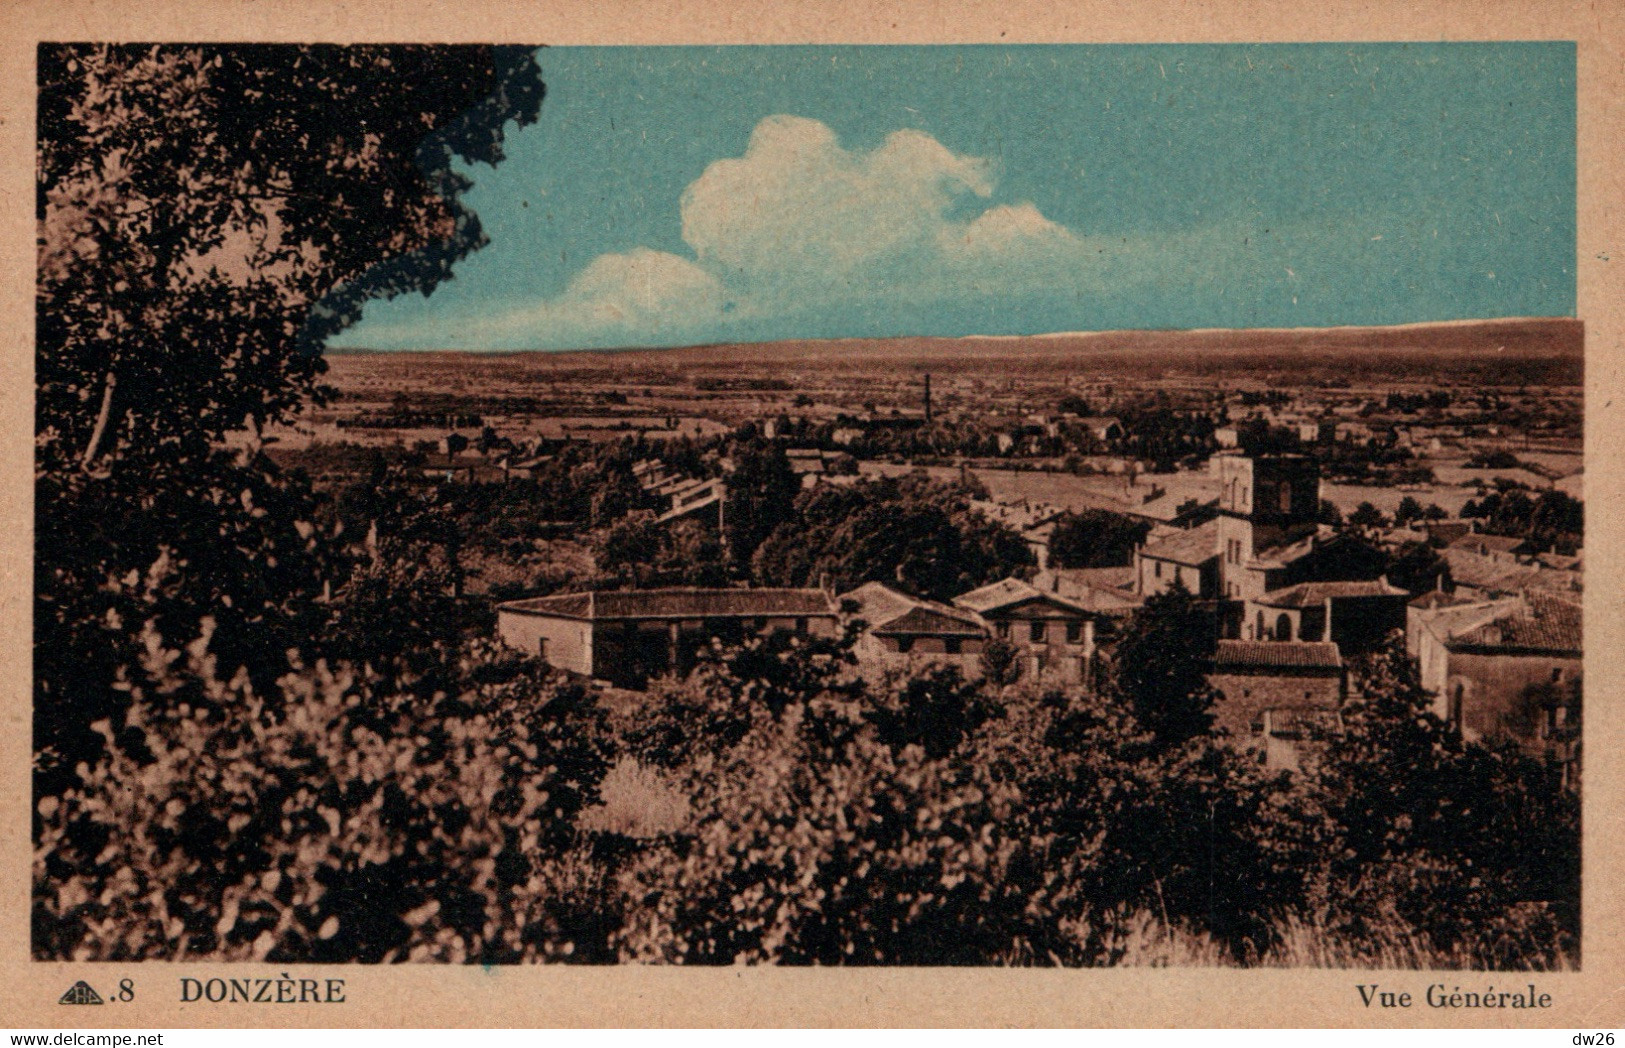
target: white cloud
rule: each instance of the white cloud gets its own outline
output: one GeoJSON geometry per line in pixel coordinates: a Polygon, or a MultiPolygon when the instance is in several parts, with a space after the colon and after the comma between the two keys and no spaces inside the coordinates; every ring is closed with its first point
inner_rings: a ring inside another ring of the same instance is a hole
{"type": "Polygon", "coordinates": [[[716,160],[684,191],[680,202],[681,234],[693,258],[642,248],[595,258],[555,299],[479,321],[483,334],[507,344],[591,346],[664,343],[716,337],[732,322],[828,313],[844,305],[871,311],[892,305],[916,309],[955,297],[1068,294],[1099,286],[1121,244],[1097,243],[1047,218],[1032,202],[990,203],[997,189],[993,163],[983,158],[957,154],[923,131],[899,130],[868,151],[844,148],[830,128],[817,120],[782,115],[766,118],[754,129],[743,156],[716,160]]]}
{"type": "Polygon", "coordinates": [[[723,291],[721,283],[707,269],[676,255],[638,247],[630,252],[601,255],[576,277],[556,303],[556,309],[605,324],[638,327],[662,321],[677,310],[697,314],[721,311],[723,291]]]}
{"type": "Polygon", "coordinates": [[[840,284],[865,269],[898,263],[930,248],[944,223],[943,212],[967,194],[986,198],[994,189],[987,161],[956,155],[927,134],[907,130],[893,133],[878,147],[866,153],[845,150],[828,127],[817,121],[777,115],[759,123],[743,156],[713,162],[682,196],[682,235],[700,261],[747,285],[840,284]]]}

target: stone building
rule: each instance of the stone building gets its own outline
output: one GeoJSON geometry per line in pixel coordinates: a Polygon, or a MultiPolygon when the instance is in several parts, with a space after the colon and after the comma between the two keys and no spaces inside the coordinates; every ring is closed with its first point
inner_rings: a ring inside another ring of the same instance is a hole
{"type": "Polygon", "coordinates": [[[1533,591],[1516,597],[1461,609],[1450,609],[1421,623],[1419,653],[1421,684],[1435,695],[1435,712],[1460,730],[1468,741],[1496,737],[1512,739],[1529,751],[1566,761],[1574,759],[1574,722],[1578,716],[1583,669],[1581,604],[1557,595],[1533,591]]]}
{"type": "Polygon", "coordinates": [[[1209,681],[1223,696],[1214,708],[1216,725],[1225,729],[1235,745],[1257,749],[1270,767],[1295,767],[1301,747],[1318,730],[1335,731],[1345,690],[1345,667],[1337,645],[1327,641],[1273,641],[1219,640],[1209,681]]]}
{"type": "Polygon", "coordinates": [[[827,592],[816,589],[657,589],[624,591],[569,593],[498,604],[497,634],[510,647],[535,655],[556,668],[623,687],[640,688],[651,678],[671,673],[682,675],[692,669],[698,650],[716,640],[733,644],[777,630],[805,636],[835,637],[838,617],[827,592]]]}
{"type": "Polygon", "coordinates": [[[1244,639],[1286,641],[1333,641],[1345,655],[1378,648],[1390,632],[1405,629],[1408,592],[1379,579],[1366,581],[1305,582],[1264,593],[1245,602],[1241,632],[1244,639]]]}
{"type": "Polygon", "coordinates": [[[1141,546],[1135,553],[1136,586],[1140,595],[1148,596],[1172,589],[1177,581],[1192,595],[1205,600],[1217,599],[1221,593],[1218,546],[1219,540],[1219,526],[1217,522],[1210,522],[1188,530],[1167,533],[1141,546]]]}
{"type": "Polygon", "coordinates": [[[1227,600],[1245,600],[1305,579],[1295,576],[1297,562],[1314,550],[1319,533],[1320,481],[1318,463],[1310,457],[1295,455],[1256,457],[1234,455],[1220,457],[1220,494],[1217,543],[1220,596],[1227,600]]]}
{"type": "Polygon", "coordinates": [[[1023,672],[1033,676],[1050,672],[1067,681],[1089,681],[1095,646],[1095,614],[1084,606],[1053,593],[1043,592],[1021,579],[1008,578],[956,597],[953,604],[975,614],[984,623],[989,635],[1013,645],[1019,653],[1023,672]]]}

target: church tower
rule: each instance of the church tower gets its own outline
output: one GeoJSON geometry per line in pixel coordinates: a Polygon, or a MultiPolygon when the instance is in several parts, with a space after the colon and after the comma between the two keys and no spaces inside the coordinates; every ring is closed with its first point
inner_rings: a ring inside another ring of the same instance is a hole
{"type": "Polygon", "coordinates": [[[1229,455],[1218,458],[1221,484],[1218,525],[1220,561],[1220,591],[1225,600],[1242,600],[1263,594],[1264,574],[1245,568],[1263,550],[1295,541],[1316,532],[1320,500],[1319,464],[1309,456],[1283,455],[1256,457],[1229,455]]]}

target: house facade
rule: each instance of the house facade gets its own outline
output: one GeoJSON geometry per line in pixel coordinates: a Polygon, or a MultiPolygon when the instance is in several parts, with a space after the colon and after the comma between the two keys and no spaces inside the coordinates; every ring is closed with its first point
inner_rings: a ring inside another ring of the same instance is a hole
{"type": "Polygon", "coordinates": [[[1345,655],[1378,648],[1390,632],[1406,628],[1406,608],[1411,594],[1380,579],[1367,581],[1306,582],[1266,592],[1246,601],[1241,630],[1242,639],[1282,641],[1333,641],[1345,655]]]}
{"type": "Polygon", "coordinates": [[[1043,592],[1021,579],[1009,578],[955,597],[954,606],[977,615],[990,635],[1016,648],[1024,675],[1053,674],[1066,681],[1084,682],[1090,680],[1095,647],[1095,614],[1082,605],[1052,593],[1043,592]]]}
{"type": "Polygon", "coordinates": [[[1225,730],[1235,745],[1256,750],[1270,767],[1296,767],[1302,746],[1319,732],[1335,731],[1346,686],[1345,667],[1337,645],[1328,641],[1259,641],[1219,640],[1208,682],[1223,695],[1214,707],[1215,725],[1225,730]]]}
{"type": "Polygon", "coordinates": [[[1499,737],[1511,739],[1529,751],[1565,761],[1574,759],[1583,670],[1581,605],[1564,597],[1533,591],[1514,598],[1447,610],[1421,623],[1418,654],[1422,685],[1435,696],[1435,712],[1456,727],[1468,741],[1499,737]]]}

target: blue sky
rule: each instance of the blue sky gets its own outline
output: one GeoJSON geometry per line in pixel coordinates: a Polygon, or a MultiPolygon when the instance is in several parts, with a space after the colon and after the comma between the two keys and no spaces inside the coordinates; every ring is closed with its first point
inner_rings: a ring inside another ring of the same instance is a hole
{"type": "Polygon", "coordinates": [[[1485,44],[890,47],[546,48],[538,54],[548,92],[537,124],[511,134],[505,162],[467,170],[476,183],[467,198],[492,240],[435,293],[370,304],[362,322],[331,344],[384,349],[571,349],[818,337],[997,334],[1110,329],[1380,324],[1502,316],[1575,315],[1575,50],[1570,43],[1485,44]]]}

